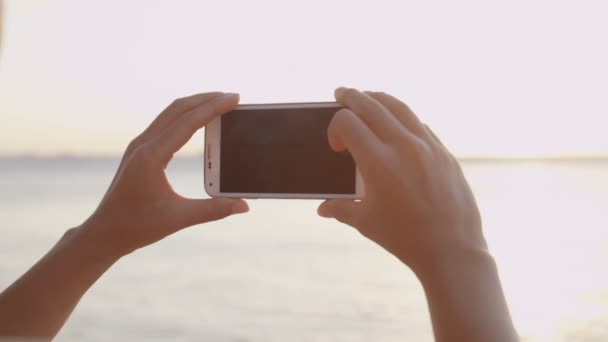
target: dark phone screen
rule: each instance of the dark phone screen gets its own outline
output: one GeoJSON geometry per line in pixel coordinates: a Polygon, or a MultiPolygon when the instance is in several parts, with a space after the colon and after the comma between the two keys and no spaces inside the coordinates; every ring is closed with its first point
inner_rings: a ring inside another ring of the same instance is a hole
{"type": "Polygon", "coordinates": [[[333,152],[328,144],[327,131],[330,122],[338,107],[328,108],[271,109],[255,109],[237,110],[224,114],[221,119],[220,180],[220,193],[242,193],[355,194],[356,170],[354,161],[348,152],[333,152]]]}

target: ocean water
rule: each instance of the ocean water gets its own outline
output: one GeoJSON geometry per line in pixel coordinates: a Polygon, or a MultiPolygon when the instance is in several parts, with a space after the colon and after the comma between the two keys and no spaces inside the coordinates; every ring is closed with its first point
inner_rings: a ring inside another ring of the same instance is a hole
{"type": "MultiPolygon", "coordinates": [[[[432,334],[429,316],[421,286],[407,267],[350,228],[316,216],[317,201],[250,200],[251,213],[188,229],[122,259],[89,290],[59,335],[56,341],[193,341],[431,341],[432,334]]],[[[463,162],[464,169],[476,195],[483,217],[485,234],[498,264],[506,296],[518,331],[525,341],[608,341],[608,162],[599,161],[561,162],[488,162],[463,162]]],[[[119,160],[83,158],[0,158],[0,288],[6,287],[39,258],[59,239],[65,229],[78,225],[93,211],[113,176],[119,160]]],[[[168,169],[169,177],[176,191],[188,196],[203,197],[202,172],[199,159],[177,159],[168,169]]]]}

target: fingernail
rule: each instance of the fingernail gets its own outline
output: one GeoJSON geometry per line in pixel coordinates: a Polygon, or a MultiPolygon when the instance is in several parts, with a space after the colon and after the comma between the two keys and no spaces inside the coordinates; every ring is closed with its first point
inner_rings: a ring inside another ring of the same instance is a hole
{"type": "Polygon", "coordinates": [[[239,97],[240,95],[241,94],[230,92],[226,93],[224,93],[224,96],[228,98],[229,97],[239,97]]]}
{"type": "Polygon", "coordinates": [[[332,218],[332,217],[328,211],[325,205],[320,205],[317,211],[319,216],[326,218],[332,218]]]}
{"type": "Polygon", "coordinates": [[[246,202],[239,200],[232,205],[232,212],[233,214],[237,214],[244,213],[249,211],[249,208],[246,202]]]}

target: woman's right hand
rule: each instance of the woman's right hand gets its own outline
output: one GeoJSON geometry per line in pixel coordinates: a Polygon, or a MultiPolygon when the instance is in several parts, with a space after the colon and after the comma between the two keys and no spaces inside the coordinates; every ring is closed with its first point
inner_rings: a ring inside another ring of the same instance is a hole
{"type": "Polygon", "coordinates": [[[354,89],[338,88],[335,93],[336,100],[346,108],[339,110],[330,124],[328,132],[330,146],[336,151],[348,150],[352,155],[364,179],[366,195],[362,201],[332,200],[322,203],[318,210],[320,216],[334,218],[355,228],[362,234],[377,243],[396,256],[418,273],[445,261],[486,252],[487,247],[482,234],[480,215],[470,188],[457,161],[427,126],[420,121],[407,105],[388,94],[376,92],[361,92],[354,89]]]}

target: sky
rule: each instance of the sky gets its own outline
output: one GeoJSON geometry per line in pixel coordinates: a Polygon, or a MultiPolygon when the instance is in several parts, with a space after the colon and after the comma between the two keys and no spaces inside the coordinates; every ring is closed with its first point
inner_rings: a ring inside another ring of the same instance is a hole
{"type": "MultiPolygon", "coordinates": [[[[407,102],[424,122],[428,123],[454,153],[460,156],[535,156],[608,154],[608,139],[605,133],[608,121],[608,45],[606,41],[608,4],[604,1],[353,1],[147,1],[9,0],[4,3],[4,28],[0,58],[0,155],[33,154],[117,155],[172,99],[195,93],[216,90],[240,92],[241,103],[331,101],[334,88],[342,85],[389,92],[407,102]]],[[[184,154],[201,153],[203,135],[198,133],[184,150],[184,154]]]]}

